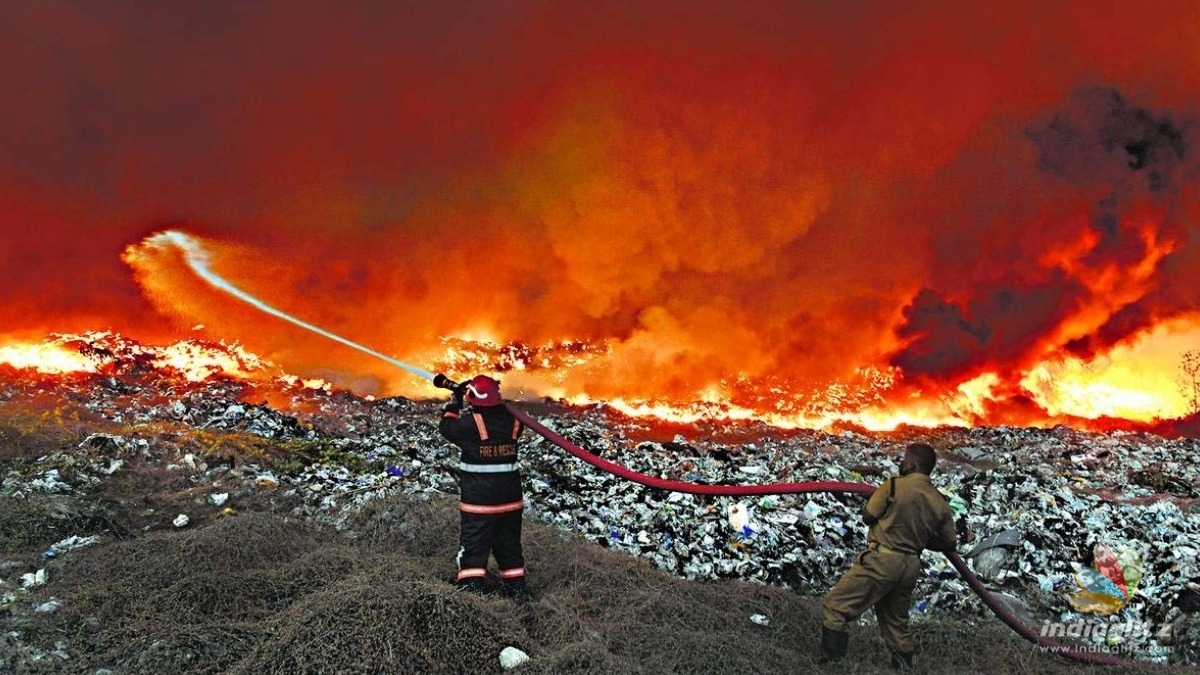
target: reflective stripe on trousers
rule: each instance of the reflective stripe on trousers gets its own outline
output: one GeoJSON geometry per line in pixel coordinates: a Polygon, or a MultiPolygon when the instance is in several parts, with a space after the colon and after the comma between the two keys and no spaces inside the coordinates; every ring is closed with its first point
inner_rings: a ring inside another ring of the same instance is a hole
{"type": "Polygon", "coordinates": [[[523,499],[502,504],[490,505],[483,505],[460,502],[460,512],[481,515],[494,515],[514,512],[523,509],[523,499]]]}

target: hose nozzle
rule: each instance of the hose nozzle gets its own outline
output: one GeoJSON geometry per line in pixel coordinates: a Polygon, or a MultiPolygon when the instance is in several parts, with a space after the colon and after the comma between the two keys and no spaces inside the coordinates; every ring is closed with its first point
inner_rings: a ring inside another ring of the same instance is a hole
{"type": "Polygon", "coordinates": [[[435,387],[447,389],[457,393],[463,385],[452,380],[443,374],[440,373],[435,375],[432,381],[435,387]]]}

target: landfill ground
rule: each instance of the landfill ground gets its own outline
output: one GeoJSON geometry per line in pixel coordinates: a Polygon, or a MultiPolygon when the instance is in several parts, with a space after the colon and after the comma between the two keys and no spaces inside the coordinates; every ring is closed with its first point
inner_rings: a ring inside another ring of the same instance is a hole
{"type": "MultiPolygon", "coordinates": [[[[528,504],[524,539],[532,599],[527,603],[460,593],[452,587],[458,520],[451,448],[436,436],[437,402],[366,398],[275,383],[271,391],[234,379],[180,382],[135,360],[104,373],[48,377],[7,368],[0,377],[0,672],[106,675],[185,673],[501,673],[500,651],[513,646],[530,656],[519,673],[893,673],[869,612],[853,629],[849,657],[834,666],[816,664],[821,597],[862,545],[865,529],[856,517],[860,496],[799,495],[751,501],[748,530],[732,531],[726,513],[731,500],[652,491],[603,474],[544,441],[529,437],[524,452],[528,504]]],[[[894,469],[895,450],[912,439],[933,442],[946,458],[935,484],[964,497],[980,537],[1015,529],[1023,541],[993,562],[989,585],[1014,599],[1014,611],[1036,621],[1095,621],[1067,604],[1072,556],[1114,533],[1145,548],[1141,588],[1111,621],[1149,621],[1155,632],[1126,642],[1129,666],[1087,666],[1038,650],[985,611],[938,555],[929,553],[913,614],[919,673],[1196,672],[1196,636],[1197,446],[1195,441],[1082,434],[1068,430],[913,430],[892,434],[780,432],[758,427],[664,428],[542,401],[527,408],[561,433],[605,457],[662,477],[717,483],[797,481],[826,478],[875,482],[894,469]]]]}
{"type": "MultiPolygon", "coordinates": [[[[195,512],[194,492],[148,470],[129,485],[93,492],[90,498],[33,499],[16,524],[11,501],[4,510],[6,589],[16,570],[46,568],[48,581],[8,602],[4,612],[3,671],[15,673],[159,674],[164,673],[500,673],[498,654],[511,645],[533,657],[515,672],[550,674],[593,673],[891,673],[882,643],[870,625],[853,629],[851,655],[838,667],[820,666],[813,660],[820,621],[819,600],[784,589],[734,581],[684,581],[629,555],[608,550],[542,524],[528,523],[526,547],[534,599],[524,606],[500,597],[475,597],[451,589],[458,514],[451,496],[425,500],[404,496],[374,502],[342,533],[285,516],[286,500],[246,500],[236,515],[206,518],[184,528],[156,527],[141,532],[146,503],[163,512],[195,512]],[[39,563],[41,549],[66,532],[101,535],[101,542],[39,563]],[[25,546],[13,547],[13,533],[26,528],[25,546]],[[33,610],[53,601],[61,605],[54,613],[33,610]],[[769,626],[751,622],[751,615],[769,616],[769,626]]],[[[1134,668],[1085,667],[1037,652],[996,621],[973,623],[943,618],[916,623],[919,673],[996,673],[1141,672],[1134,668]]]]}

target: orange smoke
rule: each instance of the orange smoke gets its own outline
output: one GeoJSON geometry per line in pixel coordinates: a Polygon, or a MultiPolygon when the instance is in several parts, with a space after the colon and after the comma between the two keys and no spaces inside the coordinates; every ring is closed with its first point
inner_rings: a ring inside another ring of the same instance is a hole
{"type": "Polygon", "coordinates": [[[23,65],[0,130],[0,220],[10,245],[0,252],[10,283],[0,290],[1,334],[25,338],[44,330],[114,329],[159,342],[191,335],[237,341],[290,371],[371,393],[428,393],[406,373],[256,311],[194,278],[175,251],[146,244],[148,234],[174,226],[202,237],[218,272],[276,308],[422,368],[496,369],[519,392],[677,408],[699,400],[731,416],[752,415],[798,425],[853,413],[877,426],[922,419],[966,423],[1182,416],[1195,406],[1179,393],[1179,367],[1199,326],[1195,111],[1200,92],[1192,35],[1200,9],[1185,0],[1095,9],[1093,3],[737,3],[654,3],[598,14],[584,4],[521,1],[470,11],[365,4],[330,16],[308,0],[272,7],[90,12],[53,0],[17,8],[0,29],[0,60],[23,65]]]}

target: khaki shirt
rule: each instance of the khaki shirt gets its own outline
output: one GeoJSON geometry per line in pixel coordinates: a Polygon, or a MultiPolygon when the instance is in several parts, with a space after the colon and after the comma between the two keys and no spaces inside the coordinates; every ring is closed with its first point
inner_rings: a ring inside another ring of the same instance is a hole
{"type": "Polygon", "coordinates": [[[954,518],[946,497],[935,488],[927,475],[915,472],[905,476],[898,476],[885,481],[872,495],[863,510],[864,521],[869,525],[868,542],[902,553],[918,554],[924,549],[947,552],[954,551],[958,542],[954,518]],[[888,502],[893,480],[895,484],[894,500],[889,509],[888,502]]]}

